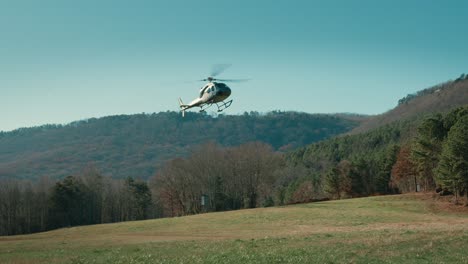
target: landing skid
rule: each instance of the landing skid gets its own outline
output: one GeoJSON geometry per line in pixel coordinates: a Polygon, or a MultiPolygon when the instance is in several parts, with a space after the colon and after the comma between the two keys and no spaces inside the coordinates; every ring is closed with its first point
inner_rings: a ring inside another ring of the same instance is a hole
{"type": "Polygon", "coordinates": [[[230,100],[225,102],[213,103],[207,104],[200,106],[200,108],[199,112],[202,113],[206,112],[205,110],[211,107],[213,104],[217,106],[217,112],[221,112],[231,106],[233,100],[230,100]]]}
{"type": "Polygon", "coordinates": [[[211,104],[206,104],[201,106],[200,105],[200,109],[199,112],[202,113],[206,112],[205,109],[207,109],[211,107],[213,105],[211,104]]]}
{"type": "Polygon", "coordinates": [[[224,101],[220,103],[215,103],[218,108],[218,112],[221,112],[231,106],[233,100],[228,101],[224,102],[224,101]]]}

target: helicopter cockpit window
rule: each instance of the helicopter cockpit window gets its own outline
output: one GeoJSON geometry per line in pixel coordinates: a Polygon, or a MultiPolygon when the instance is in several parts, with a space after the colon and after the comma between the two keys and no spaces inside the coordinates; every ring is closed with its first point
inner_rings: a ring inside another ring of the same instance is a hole
{"type": "Polygon", "coordinates": [[[201,99],[203,95],[206,90],[207,90],[208,86],[207,84],[206,86],[205,86],[200,90],[200,94],[199,96],[201,99]]]}

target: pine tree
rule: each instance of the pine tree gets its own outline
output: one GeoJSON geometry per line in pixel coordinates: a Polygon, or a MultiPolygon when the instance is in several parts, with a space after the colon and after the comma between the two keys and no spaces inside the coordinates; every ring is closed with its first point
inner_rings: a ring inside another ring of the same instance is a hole
{"type": "Polygon", "coordinates": [[[341,188],[340,175],[339,170],[335,167],[334,166],[325,176],[325,190],[335,198],[340,199],[341,197],[341,188]]]}
{"type": "Polygon", "coordinates": [[[442,185],[458,194],[458,192],[464,191],[468,198],[468,116],[466,115],[461,117],[450,130],[446,141],[444,142],[440,161],[436,171],[438,179],[442,185]]]}
{"type": "Polygon", "coordinates": [[[339,164],[331,169],[325,176],[325,186],[326,192],[330,193],[334,197],[341,199],[345,195],[352,195],[352,185],[350,176],[352,168],[351,163],[347,160],[342,160],[339,164]]]}
{"type": "Polygon", "coordinates": [[[412,149],[411,158],[417,169],[418,177],[426,190],[435,189],[433,170],[436,168],[440,158],[441,146],[443,141],[446,136],[447,130],[444,125],[441,115],[436,115],[435,117],[427,119],[418,127],[418,135],[415,141],[414,147],[412,149]]]}

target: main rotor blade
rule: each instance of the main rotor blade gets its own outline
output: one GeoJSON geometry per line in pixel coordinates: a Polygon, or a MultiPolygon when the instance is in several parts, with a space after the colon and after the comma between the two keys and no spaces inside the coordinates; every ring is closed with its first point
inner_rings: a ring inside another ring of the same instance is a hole
{"type": "Polygon", "coordinates": [[[216,79],[216,81],[225,82],[246,82],[252,79],[216,79]]]}
{"type": "Polygon", "coordinates": [[[232,65],[230,64],[216,64],[212,66],[211,76],[213,77],[218,75],[225,71],[227,69],[232,65]]]}

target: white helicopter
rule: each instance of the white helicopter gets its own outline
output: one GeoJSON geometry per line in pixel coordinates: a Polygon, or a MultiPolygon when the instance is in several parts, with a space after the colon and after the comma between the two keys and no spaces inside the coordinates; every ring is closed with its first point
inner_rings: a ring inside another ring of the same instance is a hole
{"type": "Polygon", "coordinates": [[[217,79],[213,76],[217,76],[231,66],[230,64],[217,64],[219,65],[214,65],[211,74],[211,76],[207,78],[199,81],[209,81],[200,90],[199,97],[195,99],[188,104],[184,104],[181,98],[179,98],[179,106],[181,110],[183,116],[185,116],[185,111],[191,108],[196,107],[200,107],[200,112],[204,112],[205,110],[213,105],[217,106],[219,112],[220,112],[231,106],[233,100],[225,101],[231,94],[231,90],[224,82],[242,82],[250,80],[248,79],[217,79]]]}

